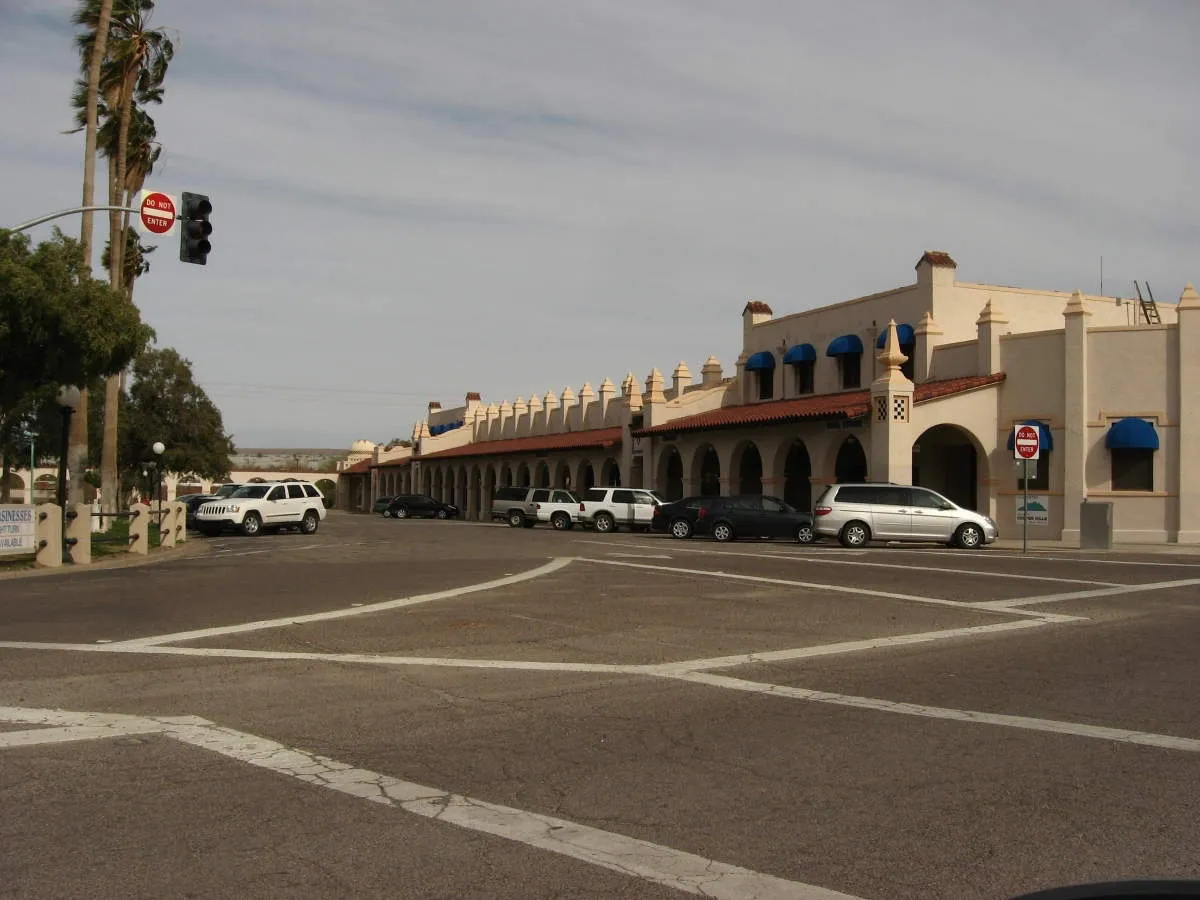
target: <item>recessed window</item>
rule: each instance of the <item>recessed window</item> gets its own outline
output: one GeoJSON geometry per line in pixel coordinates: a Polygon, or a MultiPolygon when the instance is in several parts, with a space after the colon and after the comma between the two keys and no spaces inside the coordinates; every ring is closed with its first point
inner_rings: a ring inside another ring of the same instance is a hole
{"type": "Polygon", "coordinates": [[[841,376],[841,384],[843,389],[859,388],[861,384],[861,353],[845,353],[838,357],[841,376]]]}
{"type": "Polygon", "coordinates": [[[774,392],[774,371],[769,369],[765,369],[756,371],[758,395],[758,399],[764,400],[773,398],[774,392]]]}
{"type": "Polygon", "coordinates": [[[796,394],[809,394],[815,392],[815,361],[810,360],[793,364],[796,394]]]}
{"type": "Polygon", "coordinates": [[[1154,490],[1154,450],[1141,448],[1111,448],[1110,452],[1111,458],[1111,479],[1113,491],[1141,491],[1148,492],[1154,490]]]}
{"type": "Polygon", "coordinates": [[[901,364],[900,370],[904,376],[910,380],[914,380],[914,371],[915,343],[901,344],[901,351],[907,358],[905,362],[901,364]]]}

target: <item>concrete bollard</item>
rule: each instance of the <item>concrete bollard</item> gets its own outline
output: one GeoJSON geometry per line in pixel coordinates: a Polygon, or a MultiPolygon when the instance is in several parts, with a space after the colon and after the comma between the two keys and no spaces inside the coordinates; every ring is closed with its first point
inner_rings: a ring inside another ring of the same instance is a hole
{"type": "Polygon", "coordinates": [[[63,564],[62,541],[62,509],[55,504],[38,504],[35,513],[36,520],[35,531],[37,544],[36,565],[43,567],[59,567],[63,564]]]}
{"type": "Polygon", "coordinates": [[[139,503],[135,503],[130,508],[129,528],[128,533],[128,552],[143,555],[147,555],[149,551],[149,533],[148,529],[150,516],[149,507],[139,503]]]}
{"type": "Polygon", "coordinates": [[[69,507],[66,529],[67,547],[67,554],[73,563],[85,565],[91,562],[92,509],[90,505],[81,503],[69,507]]]}
{"type": "Polygon", "coordinates": [[[176,540],[175,524],[176,516],[174,504],[165,504],[160,507],[161,514],[159,518],[159,536],[160,546],[167,548],[174,548],[176,540]]]}
{"type": "Polygon", "coordinates": [[[171,504],[175,511],[175,537],[177,543],[184,543],[187,539],[186,516],[186,505],[180,501],[176,501],[171,504]]]}

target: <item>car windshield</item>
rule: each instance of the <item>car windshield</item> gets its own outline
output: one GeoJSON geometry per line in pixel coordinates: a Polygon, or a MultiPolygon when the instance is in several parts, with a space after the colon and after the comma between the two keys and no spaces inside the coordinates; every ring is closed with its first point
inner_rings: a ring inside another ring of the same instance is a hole
{"type": "Polygon", "coordinates": [[[226,497],[232,495],[241,486],[234,484],[228,484],[220,486],[214,493],[213,496],[220,498],[226,497]]]}
{"type": "Polygon", "coordinates": [[[269,485],[245,485],[239,487],[229,496],[234,499],[259,499],[265,496],[271,486],[269,485]]]}

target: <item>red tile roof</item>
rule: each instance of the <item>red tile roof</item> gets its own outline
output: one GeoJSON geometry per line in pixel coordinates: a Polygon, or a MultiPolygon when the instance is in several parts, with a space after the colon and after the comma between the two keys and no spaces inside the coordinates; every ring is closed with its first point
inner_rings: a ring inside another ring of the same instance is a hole
{"type": "Polygon", "coordinates": [[[743,310],[743,314],[747,311],[754,313],[765,313],[773,316],[773,310],[766,302],[760,301],[748,301],[743,310]]]}
{"type": "Polygon", "coordinates": [[[623,427],[612,427],[600,429],[477,442],[421,456],[421,460],[436,460],[460,457],[491,456],[526,452],[593,448],[606,448],[619,444],[623,435],[623,427]]]}
{"type": "MultiPolygon", "coordinates": [[[[635,436],[641,436],[735,427],[745,425],[761,425],[809,419],[850,419],[868,414],[870,402],[869,390],[820,395],[769,402],[726,407],[678,419],[652,427],[631,432],[635,436]]],[[[1004,373],[986,376],[975,376],[921,384],[916,386],[914,400],[918,403],[999,383],[1005,379],[1004,373]]]]}
{"type": "Polygon", "coordinates": [[[478,392],[468,392],[466,395],[466,401],[481,401],[481,394],[478,392]]]}
{"type": "Polygon", "coordinates": [[[372,459],[368,457],[340,471],[342,475],[348,475],[367,474],[372,466],[372,459]]]}
{"type": "Polygon", "coordinates": [[[948,253],[941,251],[926,251],[919,260],[917,266],[923,263],[927,263],[935,267],[944,267],[957,268],[957,264],[948,253]]]}
{"type": "Polygon", "coordinates": [[[411,457],[405,457],[400,459],[385,461],[374,466],[371,468],[399,468],[409,464],[411,461],[411,457]]]}

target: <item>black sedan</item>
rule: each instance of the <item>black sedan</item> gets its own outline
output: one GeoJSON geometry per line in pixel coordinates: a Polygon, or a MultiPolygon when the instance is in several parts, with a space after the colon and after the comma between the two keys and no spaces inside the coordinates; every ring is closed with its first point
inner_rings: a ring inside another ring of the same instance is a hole
{"type": "Polygon", "coordinates": [[[459,514],[458,507],[448,504],[442,503],[427,495],[404,494],[394,497],[381,514],[386,518],[404,519],[409,518],[429,518],[444,519],[457,518],[459,514]]]}
{"type": "Polygon", "coordinates": [[[211,500],[218,499],[217,495],[207,494],[187,494],[180,495],[177,499],[185,505],[186,515],[186,527],[190,529],[195,529],[196,525],[195,518],[196,511],[200,505],[211,500]]]}
{"type": "Polygon", "coordinates": [[[693,535],[710,534],[720,543],[739,538],[788,538],[803,544],[812,543],[816,538],[812,514],[797,510],[777,498],[752,494],[723,497],[708,496],[687,498],[655,508],[651,526],[654,531],[665,532],[683,540],[693,535]]]}

